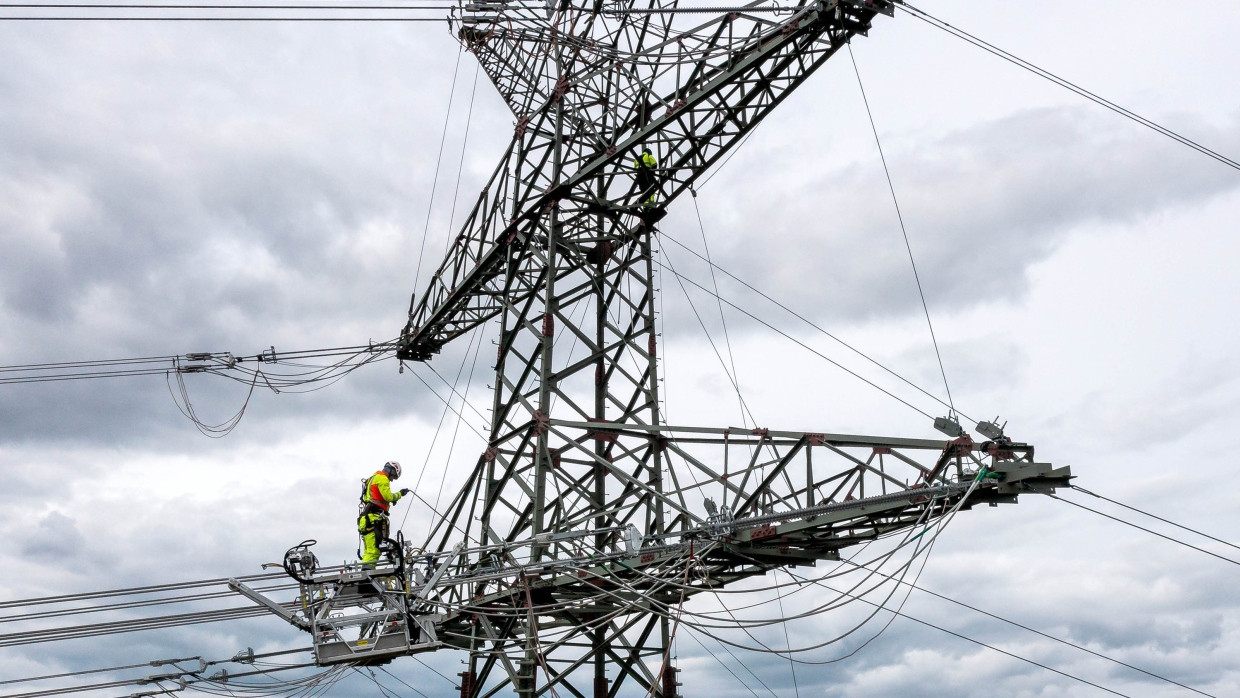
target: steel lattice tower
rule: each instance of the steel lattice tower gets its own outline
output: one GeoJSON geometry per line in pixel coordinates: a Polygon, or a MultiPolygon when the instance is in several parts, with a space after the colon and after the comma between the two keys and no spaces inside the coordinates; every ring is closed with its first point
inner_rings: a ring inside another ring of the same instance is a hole
{"type": "MultiPolygon", "coordinates": [[[[462,696],[489,695],[505,687],[527,697],[555,689],[579,696],[613,696],[629,681],[648,695],[676,695],[668,615],[651,612],[652,606],[676,604],[678,593],[657,582],[682,574],[664,550],[688,531],[715,530],[721,543],[695,563],[708,572],[689,594],[786,565],[837,557],[839,549],[945,512],[967,489],[966,465],[1024,473],[1029,484],[1049,471],[1032,460],[1033,448],[1004,439],[975,445],[968,437],[943,441],[665,425],[660,413],[653,236],[662,212],[817,69],[892,6],[892,0],[802,0],[779,16],[762,10],[693,13],[671,0],[651,0],[648,5],[598,1],[588,6],[481,3],[464,6],[455,24],[459,40],[479,61],[515,116],[514,137],[427,289],[415,295],[397,353],[403,360],[428,361],[449,341],[495,319],[499,326],[489,444],[427,542],[427,550],[445,550],[464,533],[469,544],[494,550],[454,562],[454,572],[467,576],[511,562],[506,544],[531,540],[519,582],[454,586],[444,597],[463,609],[442,622],[454,645],[470,650],[470,669],[462,675],[462,696]],[[632,573],[626,586],[599,598],[604,582],[551,572],[553,560],[580,555],[580,535],[585,529],[594,550],[640,550],[617,574],[632,573]],[[633,162],[645,147],[658,159],[656,192],[642,191],[633,162]]],[[[990,483],[977,501],[1014,501],[1017,486],[990,483]]]]}

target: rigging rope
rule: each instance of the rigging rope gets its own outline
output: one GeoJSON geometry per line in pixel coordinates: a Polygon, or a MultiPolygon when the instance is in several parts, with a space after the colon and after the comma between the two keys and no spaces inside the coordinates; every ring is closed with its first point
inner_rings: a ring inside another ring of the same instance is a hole
{"type": "MultiPolygon", "coordinates": [[[[713,267],[744,287],[807,325],[855,354],[861,358],[929,398],[950,409],[950,405],[920,386],[826,330],[819,325],[745,281],[719,265],[708,262],[713,267]]],[[[666,233],[661,231],[660,239],[667,239],[701,260],[706,261],[705,257],[685,245],[666,233]]],[[[690,280],[690,283],[706,290],[701,286],[690,280]]],[[[957,412],[963,417],[970,418],[962,412],[957,412]]],[[[731,302],[725,300],[724,302],[735,307],[731,302]]]]}
{"type": "Polygon", "coordinates": [[[950,416],[954,418],[956,413],[940,350],[934,330],[919,273],[916,264],[889,168],[881,143],[873,115],[850,43],[846,45],[869,120],[892,197],[895,210],[900,226],[927,323],[945,387],[951,412],[950,416]]]}
{"type": "MultiPolygon", "coordinates": [[[[720,298],[722,302],[783,337],[791,341],[864,383],[876,389],[916,412],[930,419],[935,418],[928,413],[841,364],[815,349],[804,342],[777,328],[769,322],[726,299],[720,298]]],[[[669,272],[678,279],[686,282],[709,294],[710,290],[687,277],[682,276],[667,264],[669,272]]],[[[655,261],[660,266],[666,266],[659,262],[655,261]]]]}
{"type": "MultiPolygon", "coordinates": [[[[703,248],[706,253],[706,259],[710,272],[712,285],[717,302],[717,306],[725,339],[729,362],[731,366],[732,375],[735,376],[734,384],[740,404],[742,420],[746,420],[747,409],[739,387],[739,374],[736,368],[735,361],[722,303],[719,299],[719,289],[714,266],[711,262],[711,255],[697,199],[697,192],[691,187],[690,192],[703,243],[703,248]]],[[[743,426],[750,426],[746,421],[743,426]]]]}
{"type": "MultiPolygon", "coordinates": [[[[441,135],[434,173],[432,179],[432,187],[427,208],[427,214],[421,244],[415,266],[415,279],[414,286],[415,290],[420,288],[420,275],[426,240],[429,234],[429,228],[437,185],[454,97],[456,84],[459,73],[459,66],[461,55],[465,52],[462,45],[458,51],[453,71],[453,75],[443,129],[441,135]]],[[[409,314],[414,313],[414,297],[411,296],[409,314]]]]}

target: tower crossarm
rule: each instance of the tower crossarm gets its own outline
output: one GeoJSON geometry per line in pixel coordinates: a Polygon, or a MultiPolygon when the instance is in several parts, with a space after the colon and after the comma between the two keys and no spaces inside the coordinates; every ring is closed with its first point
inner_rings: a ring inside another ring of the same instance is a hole
{"type": "Polygon", "coordinates": [[[865,33],[877,12],[892,12],[890,0],[826,0],[789,5],[791,15],[778,21],[746,12],[730,12],[703,22],[699,13],[686,15],[695,23],[682,29],[673,4],[654,4],[635,17],[633,6],[600,5],[598,10],[562,9],[546,20],[498,13],[482,28],[476,23],[463,25],[459,35],[465,47],[476,55],[516,116],[513,139],[428,286],[412,303],[399,348],[401,359],[428,360],[446,343],[538,291],[540,282],[503,271],[544,247],[554,234],[561,253],[584,258],[600,244],[632,239],[651,218],[651,207],[661,210],[697,181],[811,74],[854,36],[865,33]],[[633,161],[648,147],[657,161],[654,186],[642,190],[633,161]]]}

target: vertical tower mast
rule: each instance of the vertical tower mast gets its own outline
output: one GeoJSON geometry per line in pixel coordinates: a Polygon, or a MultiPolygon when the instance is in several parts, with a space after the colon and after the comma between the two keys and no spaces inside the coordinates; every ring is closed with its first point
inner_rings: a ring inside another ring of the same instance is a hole
{"type": "Polygon", "coordinates": [[[462,7],[458,37],[479,60],[515,115],[513,140],[426,290],[414,302],[397,347],[401,360],[428,361],[449,341],[495,319],[499,327],[489,442],[426,541],[429,567],[397,550],[391,568],[317,570],[305,543],[287,552],[284,567],[301,585],[302,607],[289,609],[238,583],[237,590],[311,635],[319,665],[370,662],[452,646],[471,652],[460,686],[463,698],[499,693],[616,696],[622,691],[669,698],[677,694],[670,619],[686,598],[779,568],[840,559],[840,549],[903,531],[910,556],[919,555],[932,522],[979,503],[1015,502],[1020,493],[1051,491],[1070,482],[1071,469],[1034,461],[1034,447],[1008,439],[1001,425],[978,422],[979,444],[951,420],[935,420],[956,438],[947,441],[767,429],[667,425],[659,411],[654,240],[663,211],[812,73],[897,0],[802,0],[775,16],[773,0],[706,16],[667,0],[573,6],[566,1],[558,5],[482,2],[462,7]],[[646,147],[657,160],[654,175],[633,165],[646,147]]]}
{"type": "MultiPolygon", "coordinates": [[[[416,300],[400,342],[400,358],[427,361],[448,341],[495,318],[500,322],[489,444],[467,482],[428,539],[429,549],[445,549],[458,531],[466,531],[471,545],[497,545],[535,538],[528,563],[569,552],[554,534],[593,526],[597,549],[619,546],[621,532],[633,526],[652,541],[703,521],[664,480],[667,443],[659,408],[652,235],[665,206],[680,195],[854,35],[866,33],[876,12],[892,13],[890,0],[801,0],[776,16],[765,1],[723,14],[698,14],[681,9],[675,0],[650,0],[649,4],[597,1],[583,8],[565,1],[555,5],[482,2],[464,6],[457,36],[483,67],[515,115],[514,138],[429,286],[416,300]],[[648,147],[657,160],[657,191],[642,191],[632,163],[648,147]],[[620,434],[634,428],[641,438],[620,434]]],[[[526,580],[526,617],[502,626],[482,617],[472,626],[470,690],[477,690],[495,667],[502,664],[519,695],[535,695],[538,670],[579,696],[574,670],[592,665],[593,695],[614,693],[604,671],[611,665],[616,686],[630,678],[654,696],[674,694],[674,672],[665,660],[670,633],[666,618],[598,607],[581,616],[604,620],[550,648],[539,645],[539,607],[552,593],[526,580]],[[513,666],[493,651],[524,641],[524,660],[513,666]]],[[[736,492],[734,500],[756,508],[756,500],[736,492]]]]}

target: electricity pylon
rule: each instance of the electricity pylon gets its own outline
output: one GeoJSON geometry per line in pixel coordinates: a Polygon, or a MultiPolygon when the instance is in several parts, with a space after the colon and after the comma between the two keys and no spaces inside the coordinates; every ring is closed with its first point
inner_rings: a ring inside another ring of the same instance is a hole
{"type": "Polygon", "coordinates": [[[489,444],[425,543],[432,555],[424,576],[403,559],[393,570],[317,573],[291,558],[303,586],[301,611],[251,597],[314,635],[318,662],[368,661],[450,645],[470,651],[460,690],[463,698],[511,690],[524,697],[563,691],[579,696],[614,696],[632,682],[643,695],[677,696],[669,611],[690,596],[777,568],[839,558],[839,549],[930,522],[961,506],[1015,500],[1017,494],[1066,484],[1069,470],[1035,462],[1031,445],[1012,442],[992,423],[978,425],[989,440],[978,444],[960,430],[946,441],[666,424],[660,412],[653,235],[666,208],[853,37],[866,34],[877,14],[892,14],[894,0],[801,0],[776,14],[770,1],[703,15],[666,0],[543,5],[483,1],[461,7],[456,36],[480,62],[516,117],[512,141],[428,287],[413,299],[397,351],[402,360],[427,361],[455,338],[497,318],[499,327],[489,444]],[[634,165],[646,148],[657,162],[653,172],[634,165]],[[341,639],[346,624],[360,629],[357,639],[341,639]]]}

